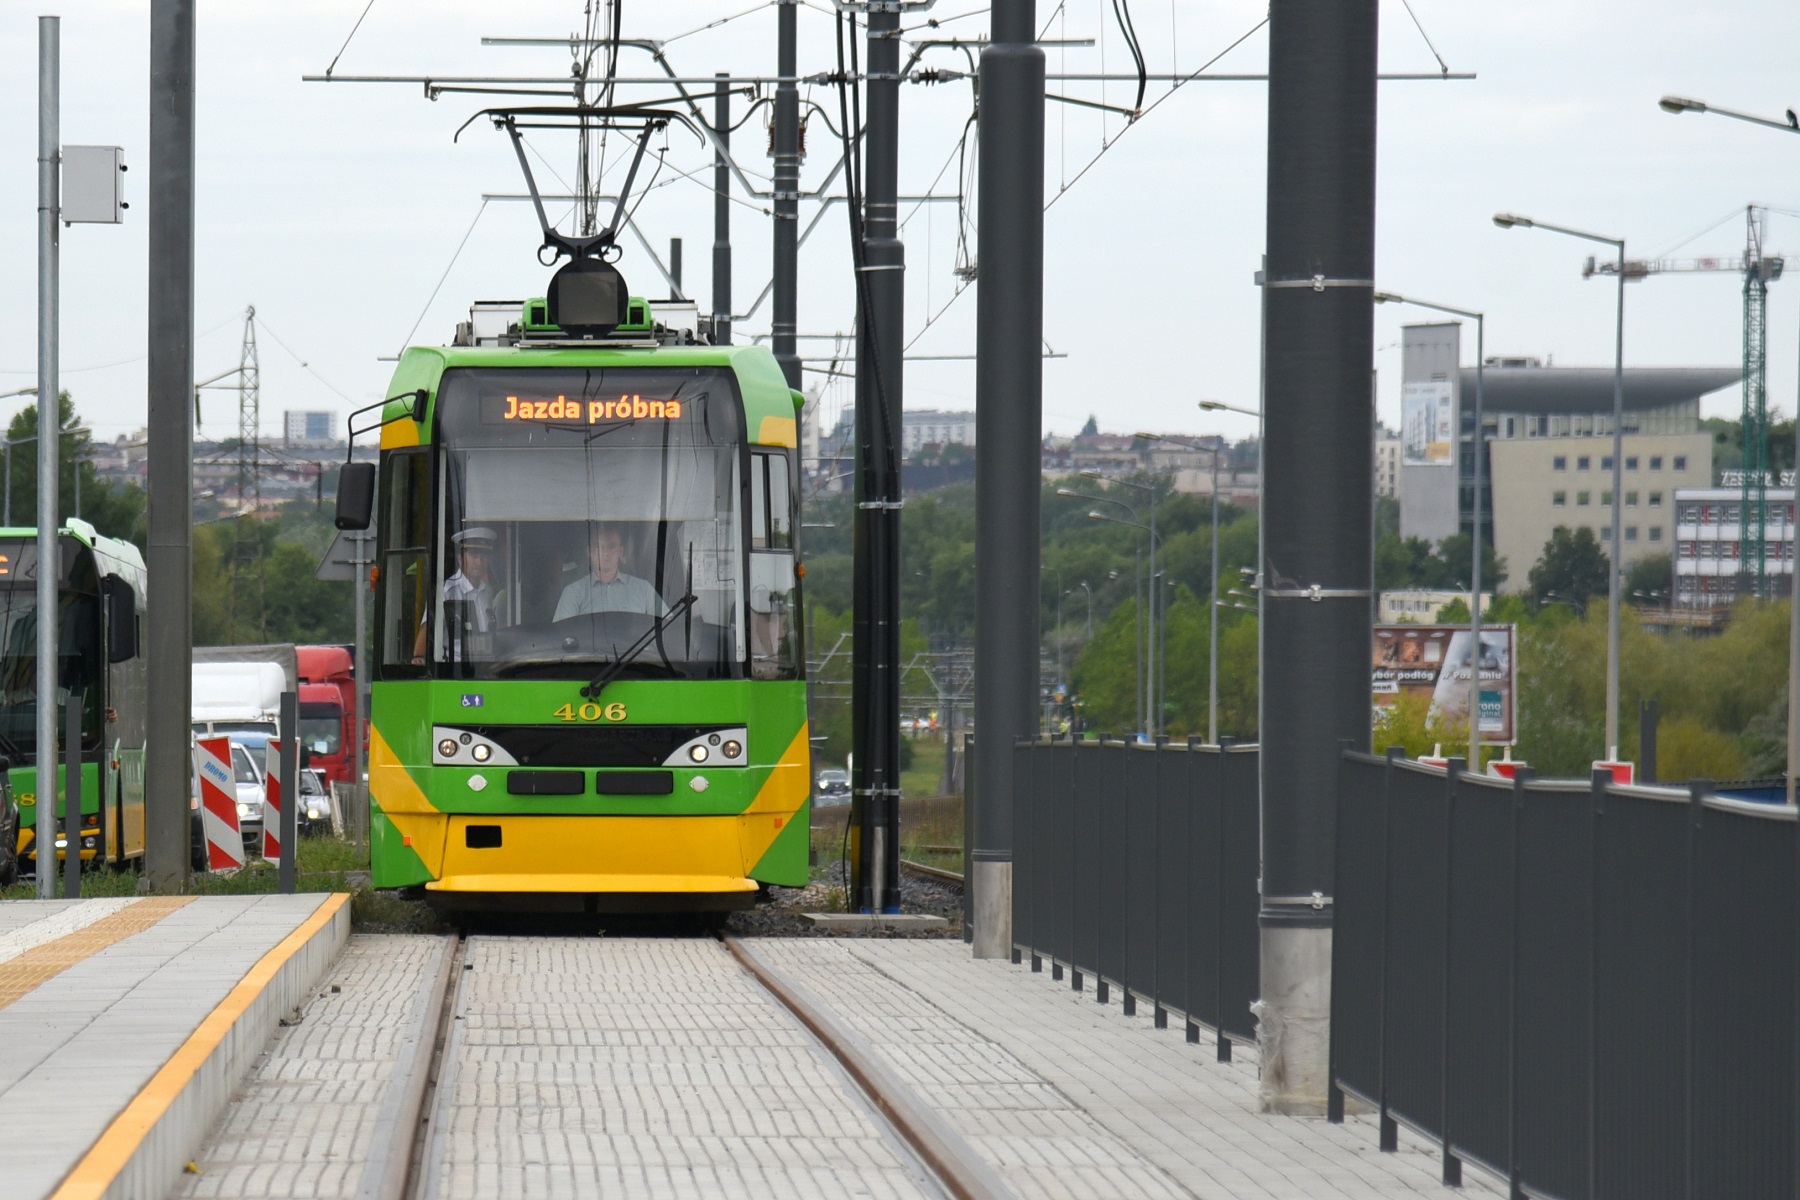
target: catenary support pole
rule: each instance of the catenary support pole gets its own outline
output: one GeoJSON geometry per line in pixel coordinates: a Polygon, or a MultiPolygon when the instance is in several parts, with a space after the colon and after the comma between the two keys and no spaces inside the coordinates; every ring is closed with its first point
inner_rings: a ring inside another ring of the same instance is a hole
{"type": "Polygon", "coordinates": [[[369,568],[373,562],[366,548],[375,536],[366,532],[354,532],[349,535],[353,545],[354,572],[353,593],[355,599],[353,689],[355,708],[353,774],[349,796],[352,812],[347,819],[344,813],[338,813],[339,823],[355,830],[353,841],[360,854],[368,833],[368,807],[365,782],[367,767],[367,749],[365,731],[369,708],[366,642],[367,607],[369,596],[369,568]]]}
{"type": "MultiPolygon", "coordinates": [[[[60,428],[59,381],[60,53],[60,18],[53,16],[39,17],[38,284],[38,375],[37,412],[39,433],[60,428]]],[[[58,617],[56,599],[59,571],[53,566],[38,571],[36,591],[37,629],[35,837],[37,893],[43,900],[54,897],[56,859],[54,854],[57,765],[58,617]]],[[[54,436],[38,437],[38,482],[37,543],[39,564],[58,564],[57,455],[61,440],[54,436]]]]}
{"type": "Polygon", "coordinates": [[[1471,619],[1470,678],[1468,701],[1469,738],[1468,769],[1476,775],[1482,774],[1481,748],[1480,680],[1483,570],[1482,490],[1484,474],[1484,389],[1485,315],[1477,315],[1477,351],[1473,446],[1472,548],[1470,615],[1471,619]]]}
{"type": "Polygon", "coordinates": [[[1323,1113],[1327,1088],[1336,788],[1342,747],[1369,748],[1367,652],[1370,636],[1372,457],[1345,449],[1370,446],[1376,105],[1377,0],[1273,0],[1270,11],[1265,370],[1265,466],[1261,615],[1261,893],[1262,1106],[1269,1111],[1323,1113]]]}
{"type": "Polygon", "coordinates": [[[796,52],[796,16],[799,0],[778,0],[778,74],[782,80],[776,87],[774,117],[773,244],[771,349],[790,389],[802,388],[801,362],[797,352],[797,266],[800,157],[796,52]]]}
{"type": "Polygon", "coordinates": [[[1015,829],[1013,743],[1033,733],[1038,663],[1039,605],[1015,602],[1022,581],[1037,581],[1040,568],[1044,123],[1045,55],[1035,44],[1035,0],[994,0],[990,41],[980,58],[979,163],[979,226],[984,234],[977,309],[977,429],[975,739],[973,763],[977,802],[970,865],[974,922],[972,948],[976,957],[1009,958],[1013,945],[1011,892],[1015,829]]]}
{"type": "Polygon", "coordinates": [[[151,0],[148,358],[148,591],[147,671],[154,704],[149,707],[146,748],[147,874],[153,890],[167,893],[185,890],[190,859],[189,842],[191,667],[194,219],[194,85],[197,0],[151,0]]]}
{"type": "Polygon", "coordinates": [[[1211,456],[1211,582],[1208,590],[1209,616],[1208,745],[1218,745],[1218,725],[1217,718],[1218,696],[1219,610],[1219,596],[1217,586],[1220,578],[1219,519],[1220,496],[1219,491],[1219,467],[1223,437],[1214,441],[1211,456]]]}
{"type": "Polygon", "coordinates": [[[897,232],[897,197],[900,16],[898,9],[868,13],[864,200],[860,262],[862,306],[858,327],[856,395],[856,434],[861,465],[857,478],[854,544],[854,738],[853,797],[860,835],[853,860],[855,903],[859,911],[898,912],[900,474],[898,449],[903,402],[904,249],[897,232]]]}
{"type": "Polygon", "coordinates": [[[728,74],[719,73],[716,77],[714,122],[716,129],[714,176],[714,226],[712,299],[714,343],[723,345],[731,342],[732,292],[732,254],[730,238],[730,198],[731,179],[727,155],[729,147],[731,110],[728,74]]]}

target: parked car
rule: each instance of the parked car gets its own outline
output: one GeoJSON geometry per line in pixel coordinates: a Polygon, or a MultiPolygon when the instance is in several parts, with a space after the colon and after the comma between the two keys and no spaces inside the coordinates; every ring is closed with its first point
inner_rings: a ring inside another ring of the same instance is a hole
{"type": "Polygon", "coordinates": [[[299,771],[299,802],[296,807],[296,824],[300,833],[306,835],[329,833],[333,830],[332,796],[323,769],[309,768],[299,771]]]}
{"type": "Polygon", "coordinates": [[[241,834],[246,852],[246,861],[260,855],[262,847],[264,789],[263,774],[254,754],[241,742],[231,741],[232,766],[237,794],[237,808],[241,834]]]}
{"type": "Polygon", "coordinates": [[[851,795],[850,775],[848,771],[839,769],[826,769],[818,773],[815,794],[815,802],[822,806],[848,803],[851,795]]]}

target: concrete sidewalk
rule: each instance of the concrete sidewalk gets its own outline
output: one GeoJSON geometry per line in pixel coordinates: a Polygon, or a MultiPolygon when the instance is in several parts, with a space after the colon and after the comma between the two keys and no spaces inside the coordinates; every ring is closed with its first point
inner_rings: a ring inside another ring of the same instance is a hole
{"type": "Polygon", "coordinates": [[[6,1197],[161,1196],[166,1192],[281,1017],[292,1010],[349,934],[346,898],[316,895],[78,901],[13,901],[0,904],[0,1129],[0,1177],[6,1197]]]}
{"type": "MultiPolygon", "coordinates": [[[[1212,1044],[1188,1045],[1179,1026],[1155,1030],[1148,1005],[1126,1018],[1116,1000],[1108,1006],[1026,967],[972,959],[966,944],[947,940],[758,939],[750,944],[761,958],[857,1032],[925,1102],[950,1119],[1020,1197],[1196,1197],[1205,1200],[1356,1200],[1457,1194],[1439,1183],[1436,1153],[1403,1136],[1399,1153],[1379,1152],[1374,1118],[1352,1116],[1343,1124],[1257,1112],[1255,1048],[1238,1042],[1233,1063],[1219,1064],[1212,1044]]],[[[1506,1189],[1468,1169],[1463,1193],[1500,1196],[1506,1189]]]]}

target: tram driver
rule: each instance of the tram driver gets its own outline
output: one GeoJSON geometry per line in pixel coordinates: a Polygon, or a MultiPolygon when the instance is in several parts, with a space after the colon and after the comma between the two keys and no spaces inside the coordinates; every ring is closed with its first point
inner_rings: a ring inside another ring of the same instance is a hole
{"type": "Polygon", "coordinates": [[[652,585],[643,579],[621,571],[625,555],[624,531],[618,523],[598,522],[591,527],[588,542],[588,557],[592,569],[590,574],[572,582],[563,589],[553,616],[554,622],[579,615],[611,611],[633,612],[655,617],[667,613],[667,606],[652,585]]]}
{"type": "MultiPolygon", "coordinates": [[[[477,526],[453,534],[451,540],[457,551],[458,570],[444,580],[441,591],[445,600],[463,602],[466,626],[472,633],[485,634],[497,626],[496,603],[500,595],[492,577],[491,562],[496,542],[496,533],[492,528],[477,526]]],[[[452,621],[448,630],[450,657],[457,659],[463,658],[462,629],[452,621]]],[[[412,660],[414,664],[424,664],[428,629],[422,620],[416,636],[412,660]]]]}

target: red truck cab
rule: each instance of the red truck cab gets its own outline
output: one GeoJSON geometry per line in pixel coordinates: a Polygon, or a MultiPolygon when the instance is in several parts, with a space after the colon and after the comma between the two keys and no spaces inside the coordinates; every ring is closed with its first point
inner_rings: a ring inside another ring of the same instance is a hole
{"type": "Polygon", "coordinates": [[[352,784],[356,705],[352,654],[346,646],[296,646],[301,744],[309,751],[309,766],[322,770],[329,782],[352,784]]]}

